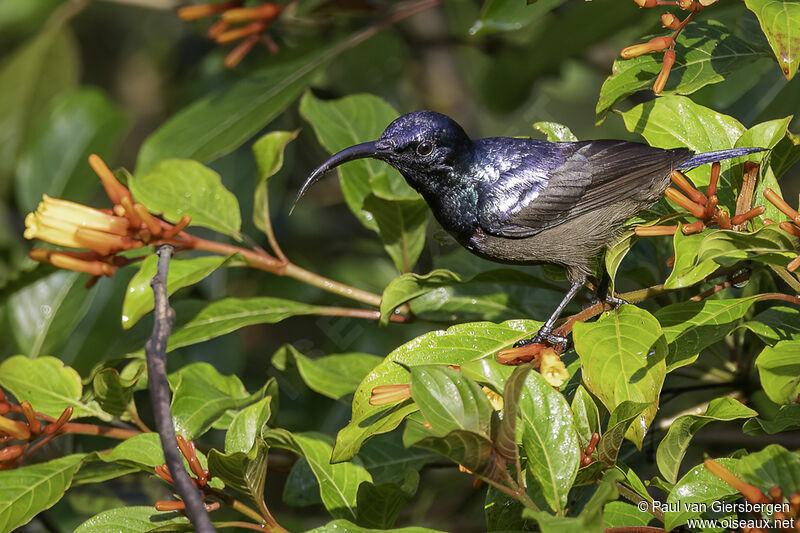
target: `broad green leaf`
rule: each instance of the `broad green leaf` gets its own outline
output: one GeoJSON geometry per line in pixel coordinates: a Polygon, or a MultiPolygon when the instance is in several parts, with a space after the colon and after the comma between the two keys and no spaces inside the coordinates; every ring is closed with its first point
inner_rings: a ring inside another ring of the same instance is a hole
{"type": "Polygon", "coordinates": [[[21,353],[33,358],[46,354],[54,353],[70,336],[80,321],[86,315],[97,291],[87,291],[84,286],[87,277],[76,272],[59,270],[28,285],[13,294],[8,300],[7,317],[12,334],[21,353]]]}
{"type": "Polygon", "coordinates": [[[523,517],[535,520],[538,524],[541,533],[600,533],[604,532],[602,520],[587,521],[584,517],[572,517],[554,516],[547,512],[543,511],[534,511],[526,508],[523,512],[523,517]]]}
{"type": "Polygon", "coordinates": [[[52,20],[36,37],[15,51],[4,63],[0,71],[0,94],[4,95],[0,103],[0,183],[5,184],[13,171],[19,149],[31,135],[31,127],[44,114],[48,104],[57,96],[71,90],[78,82],[78,49],[70,31],[62,27],[64,20],[52,20]]]}
{"type": "Polygon", "coordinates": [[[0,386],[11,392],[21,402],[26,400],[30,402],[34,410],[55,418],[61,415],[66,407],[74,407],[72,418],[92,416],[107,420],[111,417],[101,410],[95,402],[82,402],[82,387],[80,375],[73,369],[55,357],[47,356],[31,359],[21,355],[17,355],[7,359],[0,365],[0,386]]]}
{"type": "Polygon", "coordinates": [[[795,402],[800,392],[800,344],[800,340],[778,342],[774,347],[767,346],[757,357],[755,363],[759,373],[761,384],[768,397],[774,402],[780,404],[787,404],[795,402]]]}
{"type": "Polygon", "coordinates": [[[574,482],[580,463],[580,439],[574,424],[570,407],[563,395],[555,389],[537,372],[530,372],[527,377],[519,399],[519,412],[523,422],[523,434],[522,443],[528,459],[528,470],[538,484],[548,504],[557,514],[562,514],[566,506],[568,493],[574,482]]]}
{"type": "MultiPolygon", "coordinates": [[[[330,153],[335,153],[350,146],[364,142],[376,140],[384,130],[399,114],[386,102],[380,98],[369,94],[358,94],[331,101],[321,101],[310,93],[306,93],[301,100],[300,113],[311,125],[321,145],[330,153]]],[[[410,199],[419,198],[398,172],[382,162],[369,158],[350,162],[338,168],[342,190],[347,205],[365,227],[377,231],[377,225],[371,213],[363,204],[372,190],[371,182],[384,173],[388,178],[389,186],[397,194],[410,199]]]]}
{"type": "Polygon", "coordinates": [[[158,512],[151,506],[132,506],[106,510],[87,520],[75,529],[75,533],[106,533],[112,531],[119,533],[142,533],[150,531],[161,526],[176,525],[189,525],[187,518],[170,512],[158,512]]]}
{"type": "Polygon", "coordinates": [[[57,503],[69,487],[73,476],[79,469],[85,454],[72,454],[58,459],[30,466],[24,466],[9,470],[0,471],[0,531],[9,532],[27,523],[36,515],[57,503]]]}
{"type": "Polygon", "coordinates": [[[706,299],[699,302],[686,301],[670,305],[657,310],[655,315],[661,325],[668,347],[666,360],[668,372],[695,361],[700,351],[722,339],[735,328],[738,322],[747,312],[753,303],[758,300],[758,295],[750,297],[733,299],[715,300],[706,299]]]}
{"type": "Polygon", "coordinates": [[[377,485],[367,482],[359,486],[357,495],[358,513],[358,523],[366,527],[373,527],[381,529],[386,529],[392,527],[398,515],[407,501],[407,496],[399,486],[394,484],[381,484],[377,485]]]}
{"type": "Polygon", "coordinates": [[[306,385],[315,392],[336,400],[341,400],[354,393],[362,379],[381,361],[380,357],[363,353],[355,353],[334,354],[312,359],[306,356],[290,345],[285,345],[274,354],[271,361],[273,366],[279,370],[285,371],[291,366],[295,367],[306,385]]]}
{"type": "MultiPolygon", "coordinates": [[[[700,464],[689,471],[680,479],[669,494],[667,500],[667,504],[678,511],[666,511],[664,528],[669,531],[700,515],[704,507],[710,509],[711,503],[733,495],[738,495],[737,491],[732,487],[709,472],[704,465],[700,464]]],[[[717,458],[717,462],[735,474],[739,474],[739,460],[730,458],[717,458]]]]}
{"type": "MultiPolygon", "coordinates": [[[[727,26],[715,21],[694,21],[683,30],[677,40],[675,48],[676,59],[662,94],[688,95],[710,84],[722,82],[732,73],[746,68],[760,58],[769,57],[769,52],[731,34],[727,26]]],[[[613,106],[625,98],[639,91],[651,88],[662,67],[662,53],[650,53],[630,59],[617,58],[614,62],[611,75],[603,83],[596,108],[597,120],[602,122],[613,106]]],[[[644,42],[650,39],[646,37],[639,41],[644,42]]]]}
{"type": "Polygon", "coordinates": [[[708,233],[701,233],[685,235],[678,229],[673,236],[673,246],[675,258],[672,270],[663,285],[668,289],[676,289],[690,286],[700,282],[720,267],[712,260],[707,260],[702,263],[697,263],[697,255],[699,247],[708,233]]]}
{"type": "Polygon", "coordinates": [[[98,483],[114,479],[130,474],[139,472],[140,468],[110,462],[108,463],[97,460],[94,456],[88,455],[84,460],[79,470],[72,478],[71,487],[82,485],[98,483]]]}
{"type": "Polygon", "coordinates": [[[158,433],[143,433],[125,440],[120,443],[107,453],[97,453],[97,459],[104,462],[111,462],[138,468],[147,471],[151,471],[153,467],[165,463],[163,452],[158,433]]]}
{"type": "Polygon", "coordinates": [[[96,89],[82,89],[58,98],[34,130],[31,138],[21,148],[17,165],[15,191],[18,205],[22,211],[33,211],[44,194],[54,197],[77,201],[85,199],[88,192],[97,187],[98,179],[87,163],[88,156],[93,152],[103,156],[111,156],[127,122],[125,115],[104,93],[96,89]]]}
{"type": "Polygon", "coordinates": [[[646,526],[655,518],[648,513],[640,511],[635,505],[622,501],[613,501],[606,504],[603,509],[603,518],[604,528],[623,527],[629,527],[646,526]]]}
{"type": "Polygon", "coordinates": [[[498,32],[513,31],[522,29],[564,2],[564,0],[539,0],[534,3],[517,0],[486,0],[479,17],[469,30],[470,35],[485,35],[498,32]]]}
{"type": "Polygon", "coordinates": [[[774,53],[780,67],[787,79],[791,80],[797,71],[800,60],[800,4],[795,0],[745,0],[746,6],[755,13],[774,53]]]}
{"type": "Polygon", "coordinates": [[[216,449],[211,449],[208,456],[208,469],[213,476],[222,480],[228,486],[249,497],[258,506],[263,508],[264,502],[263,495],[268,463],[268,445],[259,437],[255,442],[251,455],[241,452],[223,453],[216,449]]]}
{"type": "Polygon", "coordinates": [[[776,444],[771,444],[762,450],[742,457],[739,462],[737,474],[745,481],[758,486],[766,495],[771,487],[776,486],[780,487],[785,495],[789,495],[800,491],[800,458],[795,454],[776,444]]]}
{"type": "Polygon", "coordinates": [[[388,324],[390,315],[396,307],[416,297],[439,287],[461,282],[462,280],[456,273],[443,269],[436,269],[425,275],[410,273],[404,274],[392,280],[383,291],[380,308],[381,312],[381,324],[388,324]]]}
{"type": "Polygon", "coordinates": [[[615,466],[619,450],[625,437],[628,432],[632,422],[636,423],[641,422],[642,413],[646,411],[649,407],[649,403],[641,403],[629,401],[624,401],[617,406],[611,413],[606,430],[602,435],[597,446],[597,450],[599,461],[610,467],[615,466]]]}
{"type": "Polygon", "coordinates": [[[571,405],[575,428],[581,439],[581,447],[584,448],[588,445],[594,433],[600,433],[600,415],[596,403],[587,390],[580,384],[574,394],[571,405]]]}
{"type": "Polygon", "coordinates": [[[424,247],[428,217],[428,207],[424,199],[387,200],[372,194],[366,197],[363,204],[364,209],[372,214],[385,248],[399,272],[404,273],[408,272],[412,269],[424,247]]]}
{"type": "Polygon", "coordinates": [[[756,418],[749,420],[744,424],[743,429],[745,433],[757,435],[766,433],[771,434],[780,433],[786,431],[800,429],[800,404],[782,405],[773,418],[767,419],[756,418]]]}
{"type": "Polygon", "coordinates": [[[308,85],[317,69],[343,50],[342,43],[329,48],[313,50],[304,56],[296,59],[266,66],[226,88],[207,94],[175,114],[157,130],[146,139],[139,153],[136,170],[137,174],[148,172],[158,163],[166,159],[176,157],[194,159],[206,163],[229,153],[249,139],[287,108],[302,92],[308,85]]]}
{"type": "Polygon", "coordinates": [[[293,316],[313,314],[320,308],[314,306],[278,298],[264,297],[245,298],[228,298],[216,301],[209,304],[182,326],[176,329],[170,337],[168,345],[168,351],[181,347],[205,341],[237,330],[245,326],[257,324],[269,324],[276,323],[293,316]]]}
{"type": "Polygon", "coordinates": [[[268,189],[267,183],[269,178],[278,172],[284,164],[284,151],[287,145],[296,138],[300,130],[290,131],[274,131],[266,134],[253,144],[253,151],[258,169],[259,177],[256,184],[255,191],[253,213],[253,222],[258,229],[265,233],[271,232],[271,222],[269,210],[268,189]]]}
{"type": "Polygon", "coordinates": [[[607,312],[594,323],[576,323],[573,334],[576,350],[580,356],[583,379],[588,389],[599,398],[610,412],[624,401],[649,403],[649,407],[631,427],[625,436],[640,448],[645,434],[657,411],[659,394],[666,374],[666,364],[667,344],[658,321],[646,311],[631,305],[623,305],[614,312],[607,312]]]}
{"type": "Polygon", "coordinates": [[[282,429],[273,429],[264,433],[264,437],[270,446],[287,449],[305,458],[315,475],[320,487],[320,496],[327,510],[336,518],[357,519],[357,495],[359,485],[363,482],[372,482],[372,478],[358,459],[346,463],[331,464],[332,438],[318,433],[291,433],[282,429]]]}
{"type": "Polygon", "coordinates": [[[479,384],[464,376],[460,372],[441,365],[419,365],[410,367],[410,385],[411,395],[419,408],[421,414],[431,427],[432,434],[442,437],[454,430],[459,429],[480,434],[489,438],[493,413],[493,407],[479,384]]]}
{"type": "Polygon", "coordinates": [[[757,124],[746,130],[737,140],[734,147],[762,147],[772,150],[780,141],[786,137],[788,127],[794,116],[787,117],[768,121],[757,124]]]}
{"type": "Polygon", "coordinates": [[[327,524],[306,532],[309,533],[443,533],[442,531],[421,527],[408,527],[396,529],[378,529],[366,528],[355,524],[347,520],[341,519],[337,519],[327,524]]]}
{"type": "Polygon", "coordinates": [[[399,347],[390,354],[364,378],[354,394],[351,422],[339,432],[331,461],[336,462],[344,461],[353,457],[365,440],[377,434],[390,431],[397,427],[406,416],[418,409],[415,405],[404,403],[381,407],[369,405],[369,399],[375,385],[408,384],[408,373],[396,363],[412,366],[422,364],[442,364],[461,365],[471,361],[493,356],[498,350],[511,346],[519,340],[532,336],[542,326],[540,322],[517,320],[500,324],[486,323],[470,323],[454,326],[445,331],[434,331],[421,336],[399,347]]]}
{"type": "MultiPolygon", "coordinates": [[[[154,304],[153,293],[150,283],[156,273],[158,258],[157,254],[152,254],[143,261],[139,270],[131,279],[126,291],[122,309],[122,325],[124,329],[130,329],[140,318],[153,309],[154,304]]],[[[228,260],[227,256],[206,256],[189,259],[170,259],[167,283],[167,294],[171,295],[181,288],[196,284],[208,276],[228,260]]]]}
{"type": "Polygon", "coordinates": [[[505,382],[502,395],[503,401],[503,416],[498,428],[494,439],[495,447],[499,455],[510,462],[515,461],[518,457],[517,430],[517,418],[520,407],[520,395],[526,383],[526,379],[533,366],[529,363],[515,369],[505,382]]]}
{"type": "Polygon", "coordinates": [[[238,236],[241,224],[238,200],[222,183],[220,176],[216,172],[196,161],[188,159],[168,159],[157,164],[146,174],[139,173],[129,184],[133,196],[153,213],[161,214],[169,222],[176,223],[185,215],[190,216],[192,225],[205,227],[230,236],[238,236]]]}
{"type": "Polygon", "coordinates": [[[531,521],[522,517],[524,507],[521,502],[490,486],[486,493],[486,497],[484,503],[484,510],[486,521],[486,532],[521,531],[527,531],[531,530],[533,525],[531,521]]]}
{"type": "Polygon", "coordinates": [[[403,436],[403,441],[406,446],[418,446],[435,452],[447,458],[469,470],[475,475],[496,481],[499,479],[499,468],[505,468],[504,463],[496,454],[491,440],[484,434],[468,430],[455,429],[444,435],[438,435],[419,422],[409,419],[406,424],[403,436]]]}
{"type": "MultiPolygon", "coordinates": [[[[230,454],[238,452],[250,455],[252,449],[265,426],[272,415],[272,403],[277,399],[272,395],[263,398],[257,402],[244,408],[235,415],[226,433],[225,440],[225,453],[230,454]]],[[[273,385],[271,392],[277,396],[277,383],[271,379],[273,385]]]]}
{"type": "Polygon", "coordinates": [[[516,368],[512,366],[500,364],[495,358],[480,358],[482,359],[472,360],[460,365],[460,371],[466,376],[480,383],[485,384],[494,390],[497,394],[503,394],[505,384],[516,368]]]}
{"type": "Polygon", "coordinates": [[[779,179],[784,176],[789,169],[800,159],[800,136],[787,131],[785,136],[773,149],[769,156],[769,164],[771,169],[774,173],[775,178],[779,179]]]}
{"type": "Polygon", "coordinates": [[[282,498],[285,503],[294,507],[303,507],[313,505],[322,505],[322,502],[319,491],[319,484],[310,466],[305,458],[299,457],[292,466],[287,477],[286,482],[283,488],[283,494],[282,498]]]}
{"type": "Polygon", "coordinates": [[[534,123],[533,128],[545,134],[548,141],[557,142],[574,142],[579,140],[566,125],[554,122],[543,121],[534,123]]]}
{"type": "Polygon", "coordinates": [[[210,428],[213,423],[229,409],[238,409],[261,400],[266,390],[266,386],[254,394],[249,394],[237,376],[223,376],[209,363],[195,363],[186,366],[168,376],[173,393],[171,408],[176,432],[188,440],[198,437],[210,428]]]}
{"type": "Polygon", "coordinates": [[[756,416],[758,413],[729,397],[721,397],[711,401],[703,415],[697,414],[683,415],[674,420],[670,426],[666,436],[662,440],[658,447],[656,458],[660,473],[664,476],[665,480],[672,483],[677,482],[679,467],[693,436],[703,427],[713,421],[725,421],[756,416]]]}
{"type": "Polygon", "coordinates": [[[766,343],[773,344],[781,340],[800,340],[800,310],[794,308],[782,306],[776,306],[765,310],[758,314],[750,320],[740,325],[750,330],[761,338],[766,343]]]}

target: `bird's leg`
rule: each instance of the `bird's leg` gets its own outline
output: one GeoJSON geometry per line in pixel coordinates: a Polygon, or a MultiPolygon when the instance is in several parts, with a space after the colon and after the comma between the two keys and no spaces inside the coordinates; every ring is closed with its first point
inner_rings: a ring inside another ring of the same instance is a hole
{"type": "Polygon", "coordinates": [[[565,350],[568,344],[567,338],[552,334],[553,327],[564,309],[575,296],[582,287],[586,281],[586,276],[571,281],[572,285],[567,293],[550,317],[532,339],[523,340],[516,343],[513,347],[522,347],[534,344],[540,344],[547,342],[553,345],[561,345],[565,350]]]}

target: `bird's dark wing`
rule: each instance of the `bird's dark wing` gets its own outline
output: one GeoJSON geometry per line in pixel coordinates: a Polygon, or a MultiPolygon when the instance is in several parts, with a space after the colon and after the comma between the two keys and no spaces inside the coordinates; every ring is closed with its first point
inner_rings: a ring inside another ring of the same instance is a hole
{"type": "Polygon", "coordinates": [[[487,188],[479,208],[479,222],[483,230],[491,234],[508,237],[527,237],[556,226],[572,218],[628,198],[646,200],[655,181],[661,180],[684,161],[691,157],[692,152],[686,149],[664,150],[633,142],[601,140],[558,144],[560,157],[556,157],[557,164],[542,176],[540,172],[531,173],[529,169],[547,167],[540,160],[542,154],[537,150],[521,160],[520,165],[501,174],[492,186],[487,188]],[[508,202],[509,196],[522,200],[513,205],[508,202]],[[508,188],[518,193],[509,195],[508,188]]]}

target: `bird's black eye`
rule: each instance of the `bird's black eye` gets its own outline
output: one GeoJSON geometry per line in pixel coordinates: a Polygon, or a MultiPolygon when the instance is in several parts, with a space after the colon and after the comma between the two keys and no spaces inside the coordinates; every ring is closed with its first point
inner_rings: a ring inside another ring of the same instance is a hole
{"type": "Polygon", "coordinates": [[[416,149],[417,153],[421,156],[426,156],[431,154],[433,150],[433,143],[427,141],[423,141],[418,144],[416,149]]]}

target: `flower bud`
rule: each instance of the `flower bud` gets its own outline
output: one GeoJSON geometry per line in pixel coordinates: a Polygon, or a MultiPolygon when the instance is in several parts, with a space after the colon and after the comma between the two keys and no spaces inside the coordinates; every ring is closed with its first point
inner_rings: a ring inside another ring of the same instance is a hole
{"type": "Polygon", "coordinates": [[[655,7],[658,5],[657,0],[634,0],[634,2],[642,8],[650,8],[655,7]]]}
{"type": "Polygon", "coordinates": [[[680,20],[671,13],[664,13],[661,17],[662,26],[668,29],[675,30],[680,26],[680,20]]]}

